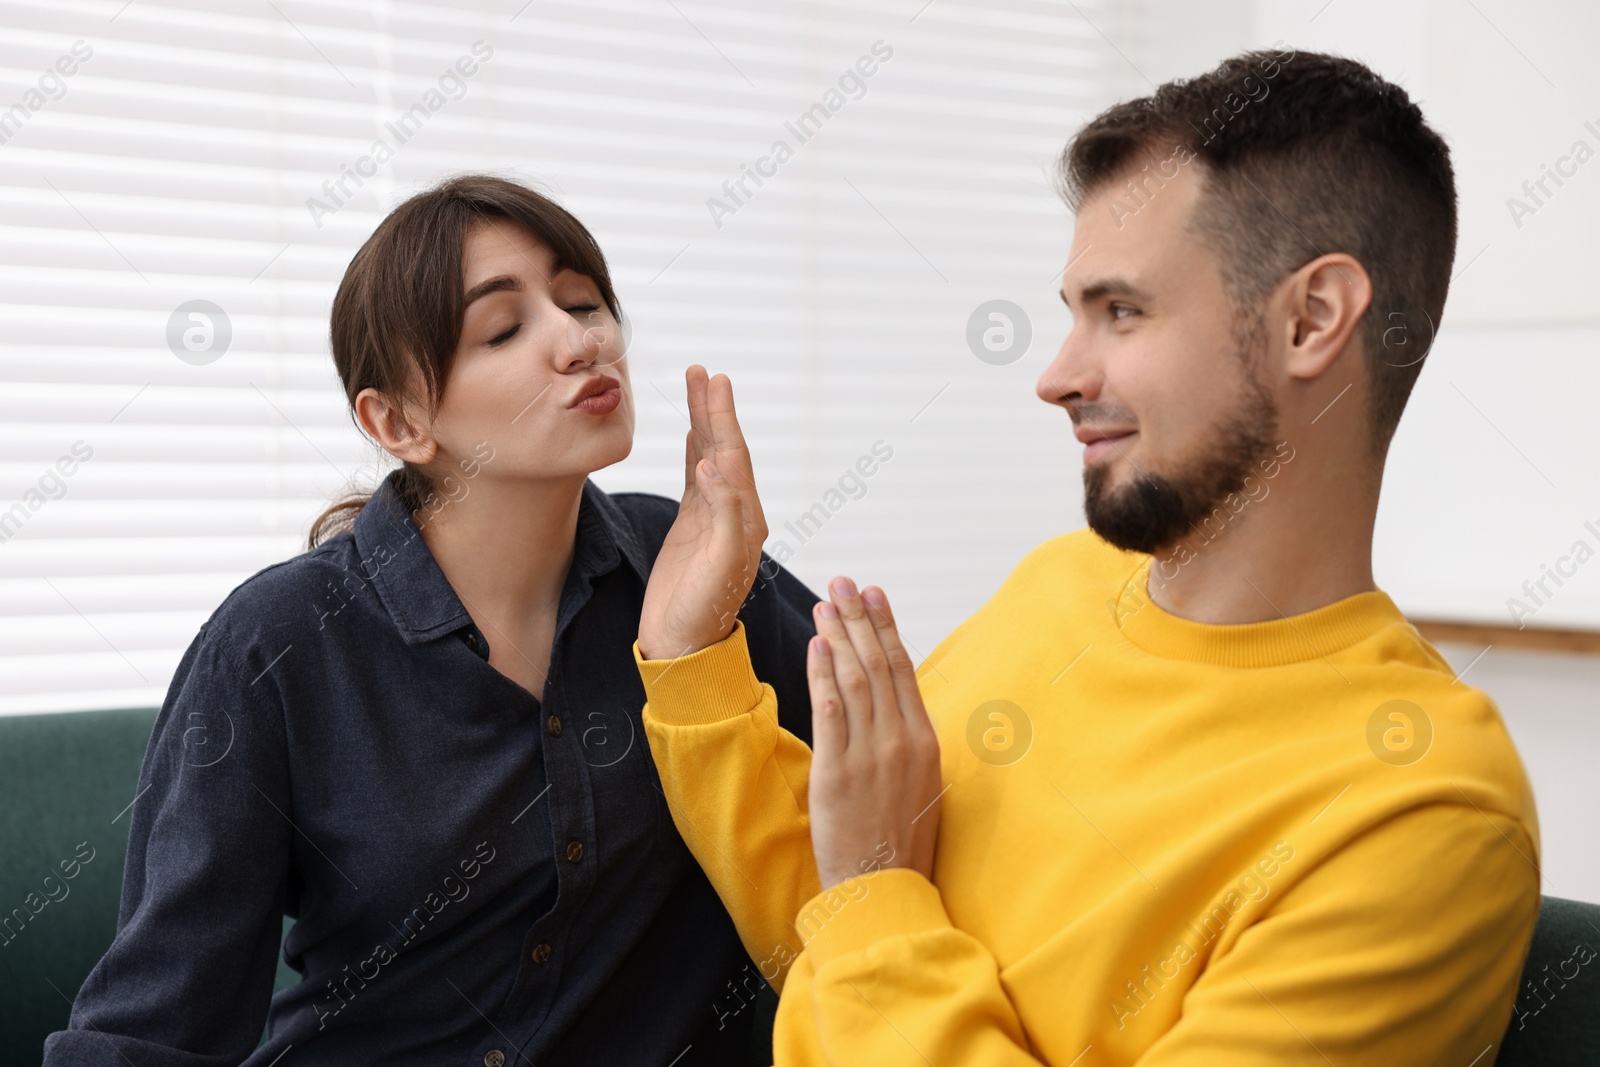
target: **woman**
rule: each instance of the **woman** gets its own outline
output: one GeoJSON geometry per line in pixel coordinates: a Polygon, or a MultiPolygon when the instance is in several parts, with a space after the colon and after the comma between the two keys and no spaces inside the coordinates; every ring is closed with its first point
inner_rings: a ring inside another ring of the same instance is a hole
{"type": "Polygon", "coordinates": [[[747,1063],[753,1028],[753,968],[726,912],[673,826],[639,722],[644,693],[630,651],[644,612],[663,647],[702,648],[744,623],[755,664],[794,715],[785,727],[809,738],[804,661],[814,594],[755,550],[747,564],[761,574],[747,599],[704,587],[713,479],[750,477],[727,379],[690,367],[684,502],[642,493],[605,494],[587,476],[629,455],[635,416],[618,302],[599,246],[575,217],[538,193],[499,178],[463,176],[416,196],[392,212],[352,260],[332,305],[333,358],[358,425],[401,463],[370,498],[336,504],[312,526],[310,551],[256,573],[228,596],[184,654],[154,729],[134,804],[117,937],[79,991],[70,1028],[46,1041],[46,1064],[420,1064],[747,1063]],[[303,980],[271,996],[283,915],[296,919],[282,950],[303,980]]]}

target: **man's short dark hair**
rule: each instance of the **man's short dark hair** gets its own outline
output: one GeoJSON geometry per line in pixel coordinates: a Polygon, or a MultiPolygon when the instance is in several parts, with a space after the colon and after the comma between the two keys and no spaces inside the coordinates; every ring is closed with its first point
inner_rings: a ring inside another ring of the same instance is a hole
{"type": "Polygon", "coordinates": [[[1192,227],[1216,251],[1222,278],[1245,336],[1259,330],[1263,300],[1286,276],[1325,252],[1345,252],[1361,262],[1372,282],[1372,299],[1359,328],[1369,370],[1373,457],[1385,453],[1442,317],[1457,239],[1457,199],[1448,147],[1405,92],[1355,60],[1321,53],[1259,50],[1232,57],[1202,76],[1168,82],[1146,97],[1116,104],[1087,123],[1063,151],[1057,172],[1062,194],[1076,213],[1085,197],[1144,163],[1120,197],[1130,214],[1194,158],[1203,164],[1205,184],[1192,227]]]}

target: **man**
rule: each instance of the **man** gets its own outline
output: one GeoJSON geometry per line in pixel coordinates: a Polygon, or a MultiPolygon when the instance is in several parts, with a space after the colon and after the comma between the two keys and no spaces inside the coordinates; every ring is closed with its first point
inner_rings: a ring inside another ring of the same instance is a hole
{"type": "MultiPolygon", "coordinates": [[[[1489,1064],[1507,1022],[1539,905],[1539,831],[1526,777],[1492,700],[1461,682],[1373,582],[1369,557],[1385,454],[1445,302],[1456,237],[1455,189],[1446,146],[1403,91],[1347,58],[1255,51],[1096,116],[1065,150],[1060,177],[1078,219],[1061,290],[1075,323],[1036,391],[1067,412],[1083,442],[1087,529],[1046,541],[913,674],[881,591],[836,579],[818,607],[809,665],[815,752],[777,726],[773,690],[757,680],[727,611],[646,615],[636,652],[648,699],[645,726],[677,822],[767,979],[782,989],[773,1045],[776,1063],[1158,1065],[1489,1064]]],[[[765,533],[729,398],[704,419],[716,481],[705,545],[733,589],[765,533]]],[[[661,583],[646,601],[689,600],[661,583]]]]}

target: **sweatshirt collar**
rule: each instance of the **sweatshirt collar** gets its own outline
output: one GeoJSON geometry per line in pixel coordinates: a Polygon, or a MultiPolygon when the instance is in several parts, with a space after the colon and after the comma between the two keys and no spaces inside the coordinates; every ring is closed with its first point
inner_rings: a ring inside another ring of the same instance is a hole
{"type": "Polygon", "coordinates": [[[1404,616],[1386,593],[1379,589],[1359,593],[1308,612],[1259,622],[1239,624],[1203,624],[1171,614],[1155,603],[1148,593],[1148,583],[1153,557],[1145,555],[1113,601],[1114,622],[1129,641],[1155,656],[1240,668],[1275,667],[1328,657],[1367,638],[1393,624],[1407,625],[1404,616]]]}

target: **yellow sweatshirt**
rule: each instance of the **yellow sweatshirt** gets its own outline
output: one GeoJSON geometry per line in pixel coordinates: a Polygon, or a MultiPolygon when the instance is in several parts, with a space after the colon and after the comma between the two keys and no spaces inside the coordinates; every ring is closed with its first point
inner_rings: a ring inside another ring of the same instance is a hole
{"type": "Polygon", "coordinates": [[[989,601],[936,648],[917,673],[941,745],[944,791],[933,882],[906,868],[872,869],[822,893],[810,844],[806,805],[810,749],[777,725],[774,690],[753,676],[741,625],[723,642],[677,660],[637,660],[646,689],[645,729],[676,824],[728,907],[751,957],[781,995],[773,1039],[776,1065],[1023,1065],[1164,1067],[1491,1064],[1508,1021],[1539,905],[1539,840],[1532,793],[1494,702],[1460,680],[1382,591],[1366,592],[1301,615],[1245,625],[1202,625],[1167,613],[1147,597],[1151,556],[1122,552],[1085,529],[1052,539],[1028,554],[989,601]]]}

